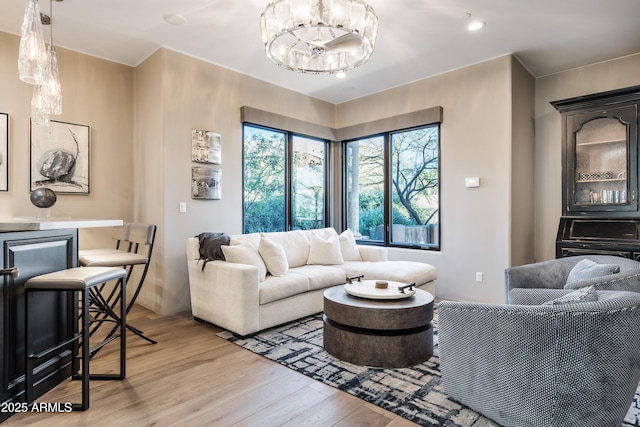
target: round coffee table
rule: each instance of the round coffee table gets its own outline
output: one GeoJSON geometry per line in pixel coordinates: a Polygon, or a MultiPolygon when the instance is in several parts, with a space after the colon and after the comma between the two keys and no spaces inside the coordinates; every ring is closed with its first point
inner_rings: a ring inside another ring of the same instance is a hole
{"type": "Polygon", "coordinates": [[[367,299],[349,295],[344,289],[344,284],[327,289],[324,293],[323,337],[325,350],[336,358],[358,365],[393,368],[411,366],[428,360],[433,351],[433,295],[420,289],[411,297],[393,300],[383,300],[367,299]]]}

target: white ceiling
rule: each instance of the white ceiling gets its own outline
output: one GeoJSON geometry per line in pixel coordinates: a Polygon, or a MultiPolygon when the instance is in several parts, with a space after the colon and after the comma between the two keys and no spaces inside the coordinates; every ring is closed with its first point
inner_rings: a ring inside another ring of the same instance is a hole
{"type": "MultiPolygon", "coordinates": [[[[640,0],[367,0],[379,15],[379,28],[375,51],[368,62],[339,79],[334,76],[300,74],[285,70],[271,63],[264,54],[260,32],[260,15],[269,0],[66,0],[53,3],[54,44],[59,46],[135,67],[160,47],[165,47],[316,98],[336,104],[510,53],[514,54],[534,76],[539,77],[577,67],[640,52],[640,0]],[[476,33],[466,32],[467,13],[486,22],[486,28],[476,33]],[[187,24],[180,26],[169,25],[161,17],[167,14],[176,14],[186,18],[187,24]]],[[[0,30],[19,35],[26,0],[3,0],[0,4],[0,30]]],[[[49,1],[40,0],[41,11],[48,14],[50,10],[49,1]]]]}

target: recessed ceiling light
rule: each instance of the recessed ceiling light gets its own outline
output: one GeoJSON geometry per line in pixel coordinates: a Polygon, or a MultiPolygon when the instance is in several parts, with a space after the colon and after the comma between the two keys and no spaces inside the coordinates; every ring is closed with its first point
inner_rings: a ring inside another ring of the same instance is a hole
{"type": "Polygon", "coordinates": [[[186,24],[187,22],[186,18],[182,16],[174,14],[167,14],[162,17],[165,22],[171,25],[180,26],[186,24]]]}
{"type": "Polygon", "coordinates": [[[467,29],[470,31],[476,31],[481,29],[486,26],[486,23],[483,21],[474,20],[467,25],[467,29]]]}
{"type": "Polygon", "coordinates": [[[335,74],[336,78],[337,78],[341,79],[346,77],[346,73],[344,72],[339,72],[335,74]]]}

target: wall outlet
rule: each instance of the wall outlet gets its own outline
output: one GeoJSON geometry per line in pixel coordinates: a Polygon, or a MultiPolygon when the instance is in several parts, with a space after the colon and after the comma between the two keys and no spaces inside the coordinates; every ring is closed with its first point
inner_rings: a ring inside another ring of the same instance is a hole
{"type": "Polygon", "coordinates": [[[481,272],[476,272],[475,274],[475,278],[476,282],[483,282],[483,273],[481,272]]]}
{"type": "Polygon", "coordinates": [[[182,213],[186,213],[187,209],[186,204],[186,202],[180,202],[179,205],[179,212],[182,213]]]}

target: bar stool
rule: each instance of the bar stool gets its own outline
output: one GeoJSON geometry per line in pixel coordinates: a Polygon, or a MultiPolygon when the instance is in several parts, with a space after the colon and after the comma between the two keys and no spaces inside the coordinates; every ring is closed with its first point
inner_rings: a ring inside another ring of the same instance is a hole
{"type": "MultiPolygon", "coordinates": [[[[112,237],[116,242],[116,249],[92,249],[79,251],[79,264],[84,267],[124,267],[127,271],[127,280],[131,286],[133,282],[131,281],[134,267],[141,266],[140,275],[131,298],[126,307],[127,314],[131,310],[143,286],[149,267],[157,228],[155,224],[137,223],[125,223],[124,225],[113,230],[112,237]]],[[[92,334],[98,330],[102,324],[105,317],[101,312],[115,306],[118,302],[118,296],[112,293],[107,296],[98,295],[94,302],[94,308],[97,312],[95,325],[91,333],[92,334]]],[[[156,341],[144,335],[143,331],[127,323],[126,328],[152,344],[156,344],[156,341]]],[[[114,327],[108,335],[116,331],[114,327]]]]}
{"type": "Polygon", "coordinates": [[[125,367],[126,363],[126,272],[123,268],[103,267],[78,267],[41,275],[28,279],[24,286],[25,292],[25,396],[28,405],[34,401],[34,370],[38,360],[59,349],[73,343],[72,368],[72,378],[82,380],[82,403],[74,403],[71,409],[84,411],[89,408],[89,379],[104,380],[124,379],[126,375],[125,367]],[[96,347],[101,348],[120,336],[120,372],[116,374],[90,374],[89,364],[91,352],[89,341],[90,308],[92,297],[91,290],[100,285],[116,279],[120,288],[120,301],[119,316],[113,310],[110,314],[118,325],[119,333],[107,338],[96,347]],[[36,291],[71,292],[79,292],[81,296],[81,308],[73,307],[73,337],[51,348],[35,353],[32,334],[29,323],[29,297],[31,293],[36,291]],[[78,332],[79,314],[81,318],[83,328],[78,332]],[[79,375],[78,360],[79,356],[83,360],[79,375]],[[78,357],[79,341],[82,348],[78,357]]]}

